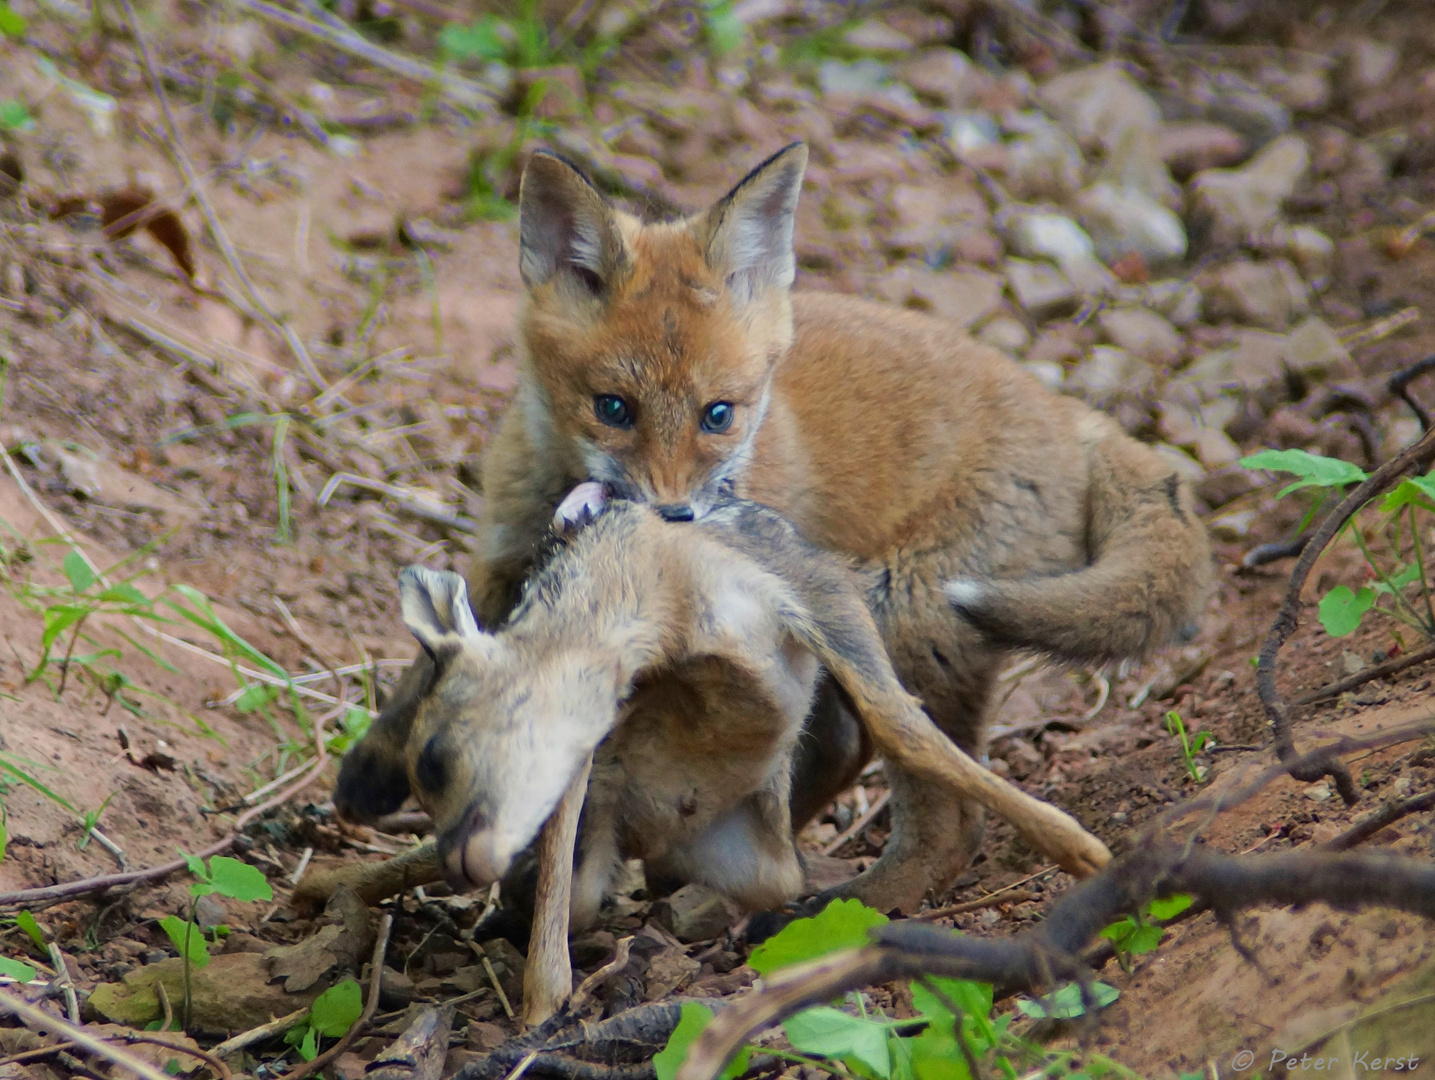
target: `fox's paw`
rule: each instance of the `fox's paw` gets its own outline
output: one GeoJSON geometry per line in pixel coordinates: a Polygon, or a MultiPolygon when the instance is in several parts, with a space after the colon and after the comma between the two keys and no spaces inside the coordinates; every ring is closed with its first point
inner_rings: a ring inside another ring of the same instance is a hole
{"type": "Polygon", "coordinates": [[[606,503],[606,493],[601,482],[588,481],[578,485],[568,493],[555,510],[552,527],[557,535],[566,537],[574,534],[597,518],[604,510],[606,503]]]}

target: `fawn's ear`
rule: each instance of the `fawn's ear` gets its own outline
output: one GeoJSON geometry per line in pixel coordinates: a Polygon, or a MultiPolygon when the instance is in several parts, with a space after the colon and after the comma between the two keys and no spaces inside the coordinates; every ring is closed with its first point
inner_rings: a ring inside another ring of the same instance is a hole
{"type": "Polygon", "coordinates": [[[563,158],[541,150],[530,157],[520,183],[520,273],[528,289],[535,289],[561,274],[566,274],[596,296],[602,296],[628,264],[628,254],[611,207],[581,172],[563,158]]]}
{"type": "Polygon", "coordinates": [[[476,643],[489,637],[478,627],[470,606],[464,577],[452,572],[436,571],[415,564],[402,569],[399,578],[399,590],[403,620],[425,650],[435,661],[458,652],[464,645],[476,643]]]}
{"type": "Polygon", "coordinates": [[[699,219],[696,228],[711,270],[722,276],[738,306],[747,305],[768,289],[788,290],[796,274],[793,241],[795,212],[808,159],[807,145],[799,142],[789,145],[759,165],[699,219]]]}

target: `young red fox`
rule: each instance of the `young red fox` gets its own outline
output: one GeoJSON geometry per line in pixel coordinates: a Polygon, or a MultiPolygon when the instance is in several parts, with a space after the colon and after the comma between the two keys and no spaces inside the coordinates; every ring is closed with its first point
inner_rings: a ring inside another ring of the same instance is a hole
{"type": "MultiPolygon", "coordinates": [[[[702,519],[726,492],[773,507],[814,544],[852,556],[876,576],[871,608],[898,676],[943,731],[968,753],[979,754],[994,675],[1010,648],[1028,648],[1084,662],[1143,655],[1175,638],[1198,617],[1210,579],[1209,545],[1184,484],[1158,455],[1076,400],[1051,393],[1011,360],[934,317],[838,295],[794,293],[793,221],[808,152],[796,143],[764,162],[708,210],[675,222],[645,223],[613,207],[566,161],[540,152],[528,161],[521,188],[520,267],[528,298],[519,323],[524,366],[517,396],[485,454],[479,547],[468,573],[469,594],[480,623],[497,627],[514,607],[556,506],[576,482],[600,480],[616,495],[652,504],[671,523],[702,519]]],[[[883,909],[908,908],[947,886],[974,853],[982,832],[979,808],[893,767],[894,831],[863,899],[883,909]]],[[[866,746],[817,747],[795,765],[792,818],[798,822],[851,782],[866,746]]],[[[389,709],[410,709],[423,674],[415,669],[389,709]]]]}

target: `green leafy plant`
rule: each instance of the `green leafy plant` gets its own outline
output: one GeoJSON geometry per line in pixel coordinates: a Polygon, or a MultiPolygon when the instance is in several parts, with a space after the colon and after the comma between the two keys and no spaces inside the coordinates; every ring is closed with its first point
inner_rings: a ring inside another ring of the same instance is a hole
{"type": "Polygon", "coordinates": [[[23,103],[15,99],[0,99],[0,130],[25,132],[35,129],[36,123],[23,103]]]}
{"type": "Polygon", "coordinates": [[[1168,732],[1178,741],[1183,763],[1188,775],[1193,782],[1199,783],[1205,778],[1207,771],[1205,766],[1194,761],[1196,755],[1216,742],[1214,735],[1208,730],[1199,731],[1194,736],[1190,735],[1178,711],[1173,710],[1166,713],[1165,724],[1168,732]]]}
{"type": "MultiPolygon", "coordinates": [[[[849,995],[850,1006],[818,1005],[787,1018],[782,1029],[794,1053],[787,1053],[764,1043],[761,1053],[820,1068],[852,1080],[972,1080],[968,1061],[990,1064],[1010,1079],[1034,1068],[1051,1077],[1074,1076],[1071,1052],[1050,1052],[1012,1031],[1013,1014],[994,1018],[992,986],[972,981],[932,977],[917,980],[910,986],[917,1019],[894,1019],[871,1007],[860,994],[849,995]]],[[[854,900],[834,901],[815,917],[796,920],[751,953],[748,963],[764,976],[842,950],[867,944],[871,930],[888,922],[887,917],[854,900]]],[[[673,1080],[680,1064],[713,1015],[705,1006],[688,1002],[667,1045],[654,1060],[658,1080],[673,1080]]],[[[1018,1001],[1019,1014],[1041,1019],[1079,1016],[1087,1005],[1080,987],[1071,983],[1037,1001],[1018,1001]]],[[[1084,1074],[1093,1078],[1121,1068],[1104,1059],[1087,1057],[1084,1074]]],[[[1118,991],[1098,982],[1088,989],[1097,1008],[1113,1002],[1118,991]]],[[[722,1074],[729,1080],[746,1069],[751,1048],[745,1048],[722,1074]]]]}
{"type": "Polygon", "coordinates": [[[27,21],[12,9],[9,3],[4,0],[0,0],[0,36],[19,39],[24,37],[27,27],[27,21]]]}
{"type": "Polygon", "coordinates": [[[888,923],[887,916],[863,905],[858,899],[832,900],[817,916],[795,920],[754,950],[747,964],[764,977],[778,970],[841,950],[859,947],[868,943],[871,930],[888,923]]]}
{"type": "Polygon", "coordinates": [[[742,47],[747,38],[747,28],[735,11],[733,0],[711,0],[703,5],[702,11],[704,34],[709,48],[715,56],[722,57],[735,52],[742,47]]]}
{"type": "Polygon", "coordinates": [[[315,1001],[308,1016],[286,1034],[285,1042],[297,1048],[304,1060],[311,1061],[318,1055],[320,1037],[338,1038],[345,1035],[362,1014],[363,1008],[361,988],[354,979],[346,979],[325,990],[315,1001]]]}
{"type": "MultiPolygon", "coordinates": [[[[1435,637],[1435,608],[1429,587],[1422,531],[1430,526],[1429,514],[1435,513],[1435,472],[1426,475],[1405,478],[1395,488],[1367,504],[1343,527],[1342,535],[1349,534],[1366,562],[1368,579],[1355,587],[1338,583],[1321,598],[1318,607],[1318,619],[1329,635],[1340,638],[1355,631],[1371,611],[1406,625],[1427,637],[1435,637]]],[[[1363,469],[1341,460],[1294,449],[1262,452],[1241,459],[1243,467],[1293,474],[1297,479],[1277,492],[1278,499],[1307,488],[1318,493],[1299,528],[1304,529],[1332,497],[1368,477],[1363,469]]]]}
{"type": "Polygon", "coordinates": [[[22,983],[27,983],[37,978],[37,972],[35,968],[21,961],[6,957],[0,956],[0,974],[14,979],[22,983]]]}
{"type": "Polygon", "coordinates": [[[516,69],[533,69],[572,64],[586,77],[591,76],[598,64],[616,48],[617,41],[606,34],[593,34],[581,43],[570,37],[552,34],[542,19],[537,0],[521,0],[511,18],[486,13],[470,24],[450,23],[440,32],[438,43],[440,55],[447,61],[462,63],[502,63],[516,69]]]}
{"type": "Polygon", "coordinates": [[[197,903],[201,897],[217,894],[240,901],[273,900],[272,889],[262,872],[247,863],[225,856],[213,855],[207,866],[202,858],[179,851],[188,868],[197,880],[190,887],[191,901],[188,919],[171,915],[158,920],[184,961],[184,997],[181,1026],[188,1027],[191,999],[191,969],[207,967],[210,957],[203,931],[196,922],[197,903]]]}
{"type": "Polygon", "coordinates": [[[1159,924],[1172,918],[1191,907],[1194,898],[1187,894],[1178,894],[1171,897],[1152,900],[1140,911],[1107,926],[1100,932],[1100,936],[1112,941],[1118,961],[1124,970],[1130,971],[1130,957],[1151,952],[1157,948],[1165,932],[1159,924]]]}

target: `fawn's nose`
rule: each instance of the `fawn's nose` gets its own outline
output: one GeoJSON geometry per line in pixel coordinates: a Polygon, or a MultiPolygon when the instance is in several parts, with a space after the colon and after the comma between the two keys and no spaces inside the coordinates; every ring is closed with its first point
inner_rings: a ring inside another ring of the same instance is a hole
{"type": "Polygon", "coordinates": [[[666,522],[689,522],[694,520],[695,514],[690,504],[667,504],[655,507],[656,511],[666,522]]]}

